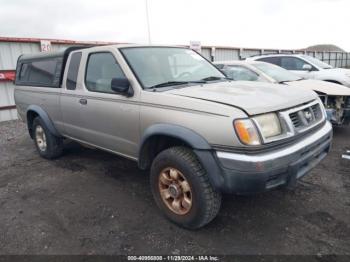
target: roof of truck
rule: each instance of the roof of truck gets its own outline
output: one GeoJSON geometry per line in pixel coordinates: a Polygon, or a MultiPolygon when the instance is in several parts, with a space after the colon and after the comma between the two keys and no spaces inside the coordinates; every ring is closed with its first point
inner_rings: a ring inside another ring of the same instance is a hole
{"type": "Polygon", "coordinates": [[[31,60],[39,58],[46,58],[59,57],[64,56],[65,51],[57,51],[53,52],[43,52],[31,54],[24,54],[20,56],[20,60],[31,60]]]}
{"type": "Polygon", "coordinates": [[[71,46],[73,47],[68,47],[67,49],[60,51],[41,52],[36,53],[32,54],[24,54],[19,57],[19,61],[30,60],[40,59],[58,57],[63,57],[68,56],[69,53],[75,50],[87,48],[92,47],[90,46],[71,46]]]}

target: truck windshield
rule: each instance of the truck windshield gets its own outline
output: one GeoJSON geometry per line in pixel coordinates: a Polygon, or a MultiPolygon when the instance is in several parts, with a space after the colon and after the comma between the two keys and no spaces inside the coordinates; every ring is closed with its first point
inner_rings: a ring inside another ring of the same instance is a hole
{"type": "Polygon", "coordinates": [[[302,80],[300,79],[303,79],[297,76],[285,69],[275,65],[267,63],[261,62],[252,64],[254,66],[259,70],[261,71],[279,83],[302,80]]]}
{"type": "Polygon", "coordinates": [[[167,47],[129,47],[120,49],[124,57],[145,90],[146,89],[168,86],[175,86],[180,84],[201,83],[205,83],[209,81],[216,81],[225,80],[225,76],[213,65],[197,53],[187,48],[167,47]]]}

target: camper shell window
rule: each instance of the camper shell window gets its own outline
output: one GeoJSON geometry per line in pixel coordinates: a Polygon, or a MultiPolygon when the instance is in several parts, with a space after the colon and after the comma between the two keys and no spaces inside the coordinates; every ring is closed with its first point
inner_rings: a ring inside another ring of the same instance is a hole
{"type": "Polygon", "coordinates": [[[67,48],[65,51],[59,52],[52,52],[24,55],[20,56],[17,62],[16,75],[15,84],[22,86],[36,86],[41,87],[60,88],[62,83],[63,76],[67,59],[69,55],[72,51],[87,48],[90,46],[75,46],[67,48]]]}
{"type": "Polygon", "coordinates": [[[54,57],[52,58],[48,58],[31,60],[20,61],[18,67],[19,71],[17,71],[16,84],[21,85],[38,86],[58,88],[60,85],[60,78],[62,67],[62,58],[58,57],[54,57]]]}

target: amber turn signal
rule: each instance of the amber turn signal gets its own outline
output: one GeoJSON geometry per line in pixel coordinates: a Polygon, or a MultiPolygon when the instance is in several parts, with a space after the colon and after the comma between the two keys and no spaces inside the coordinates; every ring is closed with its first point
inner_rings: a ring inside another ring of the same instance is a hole
{"type": "Polygon", "coordinates": [[[234,127],[237,134],[240,140],[243,144],[250,145],[260,145],[261,143],[257,130],[253,122],[249,119],[242,119],[234,121],[234,127]]]}

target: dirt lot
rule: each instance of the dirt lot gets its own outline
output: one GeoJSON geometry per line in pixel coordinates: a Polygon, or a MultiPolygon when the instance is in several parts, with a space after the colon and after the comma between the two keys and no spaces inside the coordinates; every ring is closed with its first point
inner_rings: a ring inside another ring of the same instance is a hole
{"type": "Polygon", "coordinates": [[[54,161],[48,161],[39,157],[22,123],[16,122],[0,123],[0,254],[218,254],[350,254],[350,161],[341,160],[340,156],[346,149],[350,149],[350,129],[336,128],[332,152],[312,173],[299,182],[298,187],[294,192],[278,190],[250,197],[225,196],[221,211],[216,219],[206,227],[197,231],[188,231],[177,227],[163,218],[154,204],[149,188],[147,173],[139,171],[135,163],[101,151],[81,147],[73,143],[69,144],[63,157],[54,161]]]}

